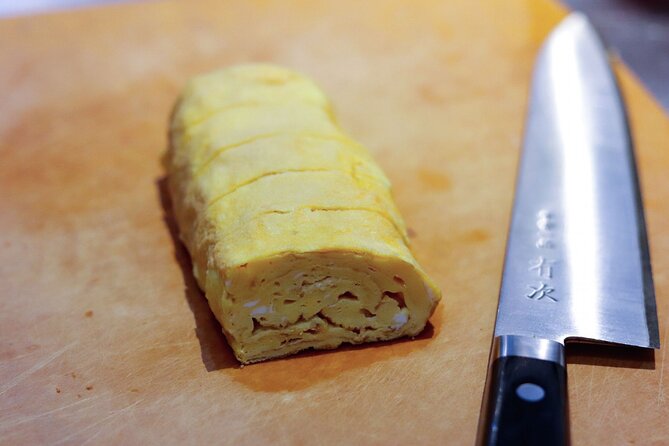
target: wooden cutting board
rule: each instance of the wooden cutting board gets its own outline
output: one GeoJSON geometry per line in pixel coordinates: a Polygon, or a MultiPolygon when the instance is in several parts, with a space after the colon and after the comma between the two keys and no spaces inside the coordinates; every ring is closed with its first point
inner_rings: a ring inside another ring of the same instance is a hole
{"type": "MultiPolygon", "coordinates": [[[[474,441],[492,331],[532,62],[543,38],[566,12],[548,1],[286,1],[212,2],[146,2],[0,21],[0,442],[4,444],[470,444],[474,441]],[[368,146],[393,182],[396,200],[411,229],[414,253],[443,289],[445,296],[425,334],[414,340],[316,353],[239,368],[191,275],[188,257],[175,237],[159,159],[165,149],[167,118],[175,98],[189,75],[247,61],[273,61],[302,71],[316,79],[332,98],[344,129],[368,146]]],[[[669,119],[622,66],[619,71],[637,145],[654,266],[663,350],[654,353],[570,346],[568,370],[572,434],[575,444],[667,444],[669,440],[669,338],[669,119]]]]}

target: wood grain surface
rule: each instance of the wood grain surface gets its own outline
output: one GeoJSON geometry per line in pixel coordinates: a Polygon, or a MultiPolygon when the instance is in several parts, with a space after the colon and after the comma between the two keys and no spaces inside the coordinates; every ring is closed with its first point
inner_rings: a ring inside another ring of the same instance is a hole
{"type": "MultiPolygon", "coordinates": [[[[0,444],[470,444],[474,441],[494,319],[531,67],[541,41],[566,12],[548,1],[252,1],[132,3],[0,22],[0,444]],[[166,147],[167,118],[176,96],[189,75],[248,60],[280,63],[311,75],[331,95],[343,128],[369,147],[394,184],[394,195],[411,229],[414,254],[444,290],[444,297],[426,333],[417,339],[300,356],[239,368],[191,275],[188,257],[176,238],[159,158],[166,147]]],[[[569,346],[569,394],[573,444],[669,444],[669,338],[669,119],[624,67],[618,67],[637,146],[653,258],[663,349],[656,352],[569,346]]]]}

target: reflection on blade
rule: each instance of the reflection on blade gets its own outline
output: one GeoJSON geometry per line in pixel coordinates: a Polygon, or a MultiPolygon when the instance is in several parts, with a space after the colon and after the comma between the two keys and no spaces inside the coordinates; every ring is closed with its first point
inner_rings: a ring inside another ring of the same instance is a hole
{"type": "Polygon", "coordinates": [[[600,259],[601,252],[597,230],[602,227],[597,211],[597,191],[589,182],[596,167],[593,150],[589,146],[596,138],[587,115],[588,105],[585,101],[588,97],[581,79],[589,74],[581,71],[578,61],[573,55],[578,54],[577,40],[568,38],[555,38],[551,43],[550,82],[555,103],[554,112],[556,120],[557,133],[561,143],[563,160],[562,179],[565,211],[564,218],[564,238],[567,242],[565,255],[569,260],[567,274],[570,278],[571,294],[594,297],[581,300],[580,305],[573,305],[571,317],[575,325],[588,331],[588,337],[601,338],[598,306],[604,304],[595,298],[601,285],[596,282],[602,278],[600,259]]]}
{"type": "Polygon", "coordinates": [[[603,48],[591,26],[583,16],[575,14],[563,22],[548,39],[538,58],[534,76],[522,158],[510,231],[495,335],[525,335],[564,342],[568,338],[579,338],[656,348],[659,342],[655,304],[645,231],[632,150],[623,106],[603,48]]]}

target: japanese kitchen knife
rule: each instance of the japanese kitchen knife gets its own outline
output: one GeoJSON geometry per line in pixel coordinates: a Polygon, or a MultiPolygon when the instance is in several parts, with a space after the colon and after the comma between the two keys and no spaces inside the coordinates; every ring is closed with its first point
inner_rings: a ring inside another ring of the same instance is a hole
{"type": "Polygon", "coordinates": [[[479,425],[478,442],[485,445],[561,445],[569,443],[565,356],[565,342],[575,340],[600,342],[647,348],[660,348],[654,292],[643,211],[632,145],[623,103],[604,47],[585,16],[575,13],[565,19],[546,40],[536,61],[508,241],[488,376],[479,425]]]}

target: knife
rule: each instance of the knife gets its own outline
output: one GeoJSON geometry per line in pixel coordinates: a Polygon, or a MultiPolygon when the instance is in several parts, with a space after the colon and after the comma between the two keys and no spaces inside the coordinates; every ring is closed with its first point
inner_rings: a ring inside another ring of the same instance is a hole
{"type": "Polygon", "coordinates": [[[511,220],[488,374],[479,423],[478,443],[485,445],[561,445],[569,443],[566,382],[565,341],[599,342],[647,348],[659,348],[658,324],[644,217],[632,145],[623,103],[603,45],[585,16],[573,12],[550,34],[539,53],[534,71],[513,212],[511,220]]]}

